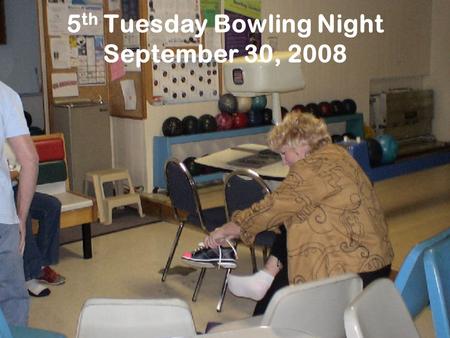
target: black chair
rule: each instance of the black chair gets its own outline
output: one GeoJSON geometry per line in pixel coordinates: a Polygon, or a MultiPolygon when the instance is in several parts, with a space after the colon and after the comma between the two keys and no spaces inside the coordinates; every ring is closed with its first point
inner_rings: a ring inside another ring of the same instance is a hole
{"type": "MultiPolygon", "coordinates": [[[[266,194],[270,193],[270,189],[261,177],[255,171],[248,169],[239,169],[232,172],[225,177],[224,184],[225,206],[227,220],[230,220],[233,213],[238,210],[242,210],[248,208],[254,203],[263,199],[266,194]]],[[[267,258],[267,248],[271,247],[275,239],[275,234],[270,231],[264,231],[256,236],[254,244],[250,248],[253,269],[253,273],[257,271],[257,267],[255,251],[255,245],[259,245],[263,246],[263,254],[264,262],[267,258]]],[[[222,288],[221,297],[216,311],[220,312],[225,297],[228,284],[228,279],[231,269],[227,269],[222,288]]]]}
{"type": "MultiPolygon", "coordinates": [[[[165,165],[165,171],[168,195],[170,199],[176,220],[180,223],[169,254],[162,276],[161,281],[164,282],[165,280],[178,244],[183,229],[186,222],[199,226],[205,233],[209,233],[226,222],[225,210],[224,207],[219,207],[207,209],[202,209],[195,182],[183,163],[175,159],[169,159],[165,165]],[[183,216],[187,214],[187,217],[183,216]]],[[[192,299],[195,302],[207,268],[202,267],[194,292],[192,299]]]]}
{"type": "MultiPolygon", "coordinates": [[[[225,207],[228,221],[236,210],[242,210],[263,199],[265,195],[271,192],[270,189],[266,183],[255,171],[248,169],[240,169],[232,172],[226,176],[224,184],[225,194],[225,207]]],[[[257,272],[257,267],[255,251],[255,246],[263,246],[263,254],[264,262],[267,258],[267,249],[271,247],[274,241],[276,235],[271,231],[264,231],[256,236],[254,245],[250,247],[253,271],[253,272],[257,272]]]]}

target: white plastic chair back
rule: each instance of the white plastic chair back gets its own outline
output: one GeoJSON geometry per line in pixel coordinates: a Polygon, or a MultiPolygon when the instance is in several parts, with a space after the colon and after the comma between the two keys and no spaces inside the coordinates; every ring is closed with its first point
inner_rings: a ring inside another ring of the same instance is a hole
{"type": "Polygon", "coordinates": [[[344,317],[346,334],[348,338],[392,338],[396,337],[409,338],[420,338],[410,314],[400,294],[391,281],[387,279],[379,279],[370,284],[352,303],[346,310],[344,317]]]}
{"type": "Polygon", "coordinates": [[[325,338],[330,338],[345,337],[345,332],[343,316],[345,310],[357,295],[361,293],[362,289],[362,281],[358,275],[349,273],[343,275],[297,285],[288,286],[278,291],[271,300],[265,312],[261,321],[261,325],[268,326],[275,328],[285,328],[304,331],[325,338]]]}
{"type": "Polygon", "coordinates": [[[99,299],[88,299],[82,309],[79,318],[76,338],[123,338],[127,337],[140,338],[155,338],[179,336],[195,336],[196,332],[190,309],[188,305],[183,301],[179,299],[99,299]]]}

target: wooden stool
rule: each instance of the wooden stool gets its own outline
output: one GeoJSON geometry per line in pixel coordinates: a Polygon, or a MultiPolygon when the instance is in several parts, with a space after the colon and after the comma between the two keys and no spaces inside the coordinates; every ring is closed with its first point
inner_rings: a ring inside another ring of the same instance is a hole
{"type": "Polygon", "coordinates": [[[95,195],[97,200],[98,212],[100,222],[107,225],[112,223],[112,209],[116,207],[124,206],[133,204],[137,204],[138,210],[140,217],[144,217],[141,204],[140,195],[135,192],[128,170],[115,168],[115,169],[102,170],[87,172],[85,176],[84,190],[87,194],[88,182],[93,183],[95,195]],[[103,184],[109,182],[113,183],[115,187],[116,195],[108,197],[105,196],[103,184]],[[126,181],[129,188],[129,193],[125,194],[123,190],[122,181],[126,181]]]}

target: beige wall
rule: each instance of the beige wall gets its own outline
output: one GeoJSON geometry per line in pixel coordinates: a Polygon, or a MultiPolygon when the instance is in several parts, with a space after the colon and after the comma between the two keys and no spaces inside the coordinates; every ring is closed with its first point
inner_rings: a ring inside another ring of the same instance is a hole
{"type": "Polygon", "coordinates": [[[435,117],[433,123],[433,132],[438,139],[444,141],[450,141],[450,42],[450,0],[433,0],[433,4],[432,11],[433,15],[431,45],[430,72],[430,76],[426,77],[424,83],[426,87],[434,89],[435,98],[434,105],[435,117]]]}
{"type": "MultiPolygon", "coordinates": [[[[354,98],[358,105],[358,110],[368,118],[369,106],[370,82],[379,79],[388,79],[393,82],[401,78],[400,83],[414,87],[423,86],[424,77],[431,73],[430,77],[426,82],[427,86],[436,90],[437,95],[436,107],[441,107],[436,112],[436,121],[441,121],[436,127],[437,132],[444,137],[449,137],[449,112],[444,110],[444,106],[448,107],[450,91],[447,81],[449,70],[448,62],[449,48],[449,20],[450,12],[448,0],[436,0],[432,2],[428,0],[381,0],[377,1],[361,0],[323,0],[319,2],[314,0],[286,0],[278,1],[262,0],[263,16],[279,13],[282,17],[315,19],[319,13],[326,14],[341,14],[345,17],[356,17],[363,13],[370,18],[380,13],[384,21],[383,27],[386,31],[382,34],[365,34],[353,39],[349,39],[337,34],[313,34],[309,39],[300,39],[296,34],[283,34],[277,36],[278,49],[285,49],[292,43],[304,44],[311,43],[318,45],[324,43],[331,44],[344,43],[347,47],[348,61],[344,64],[302,64],[306,80],[306,88],[301,91],[282,95],[282,105],[289,108],[298,103],[318,102],[324,100],[343,99],[349,97],[354,98]],[[443,67],[446,71],[440,72],[443,67]]],[[[148,106],[148,117],[146,121],[141,121],[145,126],[143,134],[134,137],[145,138],[145,149],[149,157],[137,154],[131,155],[134,161],[147,168],[146,175],[138,174],[145,182],[145,187],[148,192],[153,188],[152,176],[153,156],[153,136],[161,135],[161,126],[164,119],[170,116],[184,117],[189,114],[199,116],[204,113],[217,114],[217,101],[204,103],[160,106],[148,106]]],[[[264,43],[273,35],[266,34],[263,38],[264,43]]]]}

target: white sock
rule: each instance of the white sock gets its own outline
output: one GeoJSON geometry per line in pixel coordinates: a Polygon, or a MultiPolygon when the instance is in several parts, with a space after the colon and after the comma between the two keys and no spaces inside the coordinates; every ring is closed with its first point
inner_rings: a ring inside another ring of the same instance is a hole
{"type": "Polygon", "coordinates": [[[26,286],[29,291],[35,295],[39,295],[40,293],[46,289],[48,289],[45,285],[41,283],[36,279],[33,279],[26,281],[26,286]]]}
{"type": "Polygon", "coordinates": [[[256,273],[252,275],[248,276],[241,276],[229,275],[228,280],[228,287],[231,293],[233,293],[235,296],[249,298],[258,301],[262,299],[271,285],[275,277],[263,270],[261,270],[256,273]]]}

